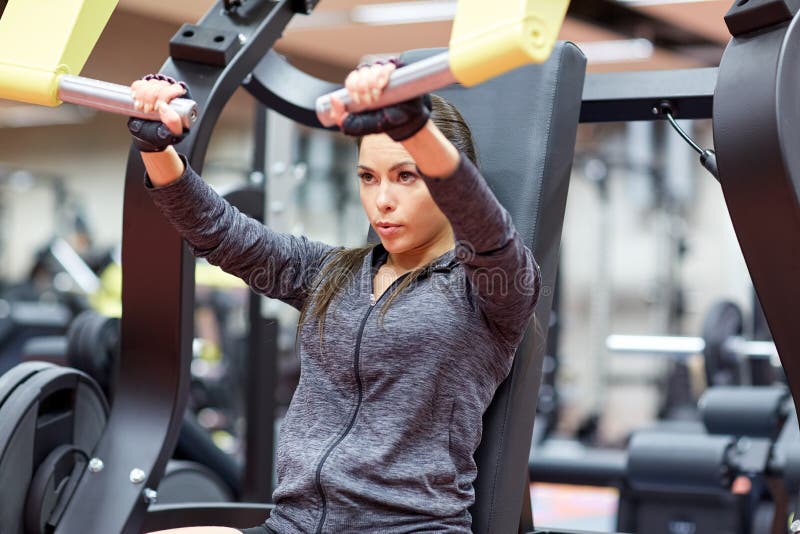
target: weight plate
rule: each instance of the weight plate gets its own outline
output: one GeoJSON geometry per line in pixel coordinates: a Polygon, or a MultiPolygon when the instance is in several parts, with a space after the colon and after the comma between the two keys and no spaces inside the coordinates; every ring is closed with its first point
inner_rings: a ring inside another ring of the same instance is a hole
{"type": "Polygon", "coordinates": [[[51,534],[56,526],[62,512],[68,501],[66,497],[71,494],[79,480],[89,460],[85,452],[71,445],[60,445],[53,450],[37,468],[28,490],[25,511],[25,531],[29,534],[51,534]]]}
{"type": "Polygon", "coordinates": [[[725,348],[725,342],[731,337],[741,335],[743,330],[743,314],[738,305],[730,301],[721,301],[714,304],[709,310],[705,317],[702,330],[702,336],[705,343],[704,356],[705,372],[708,387],[720,385],[735,385],[741,382],[738,356],[725,348]]]}
{"type": "Polygon", "coordinates": [[[14,389],[0,408],[0,504],[0,531],[4,534],[23,534],[25,507],[30,483],[38,468],[58,446],[67,445],[84,452],[88,457],[102,434],[108,414],[108,406],[99,388],[91,378],[74,369],[51,366],[34,374],[14,389]]]}
{"type": "Polygon", "coordinates": [[[0,407],[12,392],[21,384],[40,371],[46,369],[53,367],[53,365],[48,363],[32,361],[19,364],[12,368],[0,376],[0,407]]]}
{"type": "Polygon", "coordinates": [[[106,317],[92,310],[87,310],[76,317],[71,325],[67,335],[67,360],[70,365],[86,373],[98,382],[103,390],[108,393],[119,344],[119,319],[106,317]]]}
{"type": "Polygon", "coordinates": [[[158,488],[158,504],[172,504],[188,502],[233,502],[233,496],[230,489],[218,475],[208,468],[195,462],[174,460],[170,460],[158,488]]]}

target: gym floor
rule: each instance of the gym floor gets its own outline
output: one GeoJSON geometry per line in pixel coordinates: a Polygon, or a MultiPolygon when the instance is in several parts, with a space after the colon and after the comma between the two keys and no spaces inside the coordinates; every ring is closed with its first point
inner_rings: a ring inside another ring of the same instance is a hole
{"type": "Polygon", "coordinates": [[[601,533],[615,531],[618,494],[617,489],[609,488],[586,487],[556,484],[535,483],[530,486],[534,520],[537,527],[546,527],[583,530],[601,533]]]}

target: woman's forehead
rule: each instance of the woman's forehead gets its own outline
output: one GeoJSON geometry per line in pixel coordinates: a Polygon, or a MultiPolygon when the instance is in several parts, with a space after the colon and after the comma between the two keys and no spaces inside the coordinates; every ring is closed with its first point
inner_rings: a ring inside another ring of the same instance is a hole
{"type": "Polygon", "coordinates": [[[409,161],[413,162],[413,159],[403,145],[394,141],[388,136],[384,134],[367,135],[363,138],[360,146],[358,164],[370,167],[390,167],[404,161],[409,161]]]}

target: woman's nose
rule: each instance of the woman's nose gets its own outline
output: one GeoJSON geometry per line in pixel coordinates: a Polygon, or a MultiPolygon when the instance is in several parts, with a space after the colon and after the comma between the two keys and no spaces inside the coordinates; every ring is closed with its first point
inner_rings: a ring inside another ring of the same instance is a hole
{"type": "Polygon", "coordinates": [[[381,184],[379,188],[378,194],[376,200],[377,207],[382,211],[390,211],[396,207],[396,200],[393,193],[388,185],[381,184]]]}

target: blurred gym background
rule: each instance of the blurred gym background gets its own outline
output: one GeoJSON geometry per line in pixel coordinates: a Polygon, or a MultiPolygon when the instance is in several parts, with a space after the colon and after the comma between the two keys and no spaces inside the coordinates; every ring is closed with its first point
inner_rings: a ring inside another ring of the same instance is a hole
{"type": "MultiPolygon", "coordinates": [[[[567,207],[558,288],[544,288],[558,293],[557,338],[546,362],[546,376],[539,405],[548,435],[575,438],[589,445],[623,447],[631,431],[666,417],[682,417],[682,409],[693,406],[708,382],[702,355],[620,354],[608,348],[608,335],[622,334],[699,336],[709,309],[723,298],[737,304],[744,313],[746,335],[754,312],[752,288],[717,182],[697,163],[696,156],[665,123],[580,125],[567,207]]],[[[0,101],[0,324],[11,321],[14,302],[57,304],[51,334],[89,305],[108,315],[118,314],[119,271],[115,263],[120,242],[123,180],[130,145],[124,118],[66,104],[54,109],[0,101]],[[88,266],[97,278],[80,276],[88,266]]],[[[204,178],[220,190],[266,179],[268,195],[267,216],[271,227],[333,243],[353,245],[363,243],[368,225],[358,200],[355,145],[339,135],[302,128],[271,112],[267,117],[266,173],[254,174],[256,103],[241,89],[224,110],[209,148],[204,178]]],[[[729,36],[722,19],[731,1],[588,0],[573,2],[560,38],[576,42],[587,54],[589,72],[690,68],[717,65],[729,36]]],[[[296,16],[275,48],[299,67],[322,78],[337,82],[366,56],[448,44],[455,2],[441,1],[322,0],[311,16],[296,16]]],[[[237,357],[246,325],[247,289],[210,270],[198,279],[197,344],[192,403],[201,425],[211,431],[215,444],[234,456],[241,453],[241,399],[236,398],[237,357]]],[[[81,75],[123,84],[159,69],[168,53],[168,42],[183,22],[196,22],[213,3],[209,0],[121,0],[81,75]]],[[[550,499],[556,489],[545,487],[534,493],[537,524],[598,528],[597,518],[615,512],[614,494],[593,491],[590,503],[566,515],[592,518],[593,523],[563,523],[550,499]]],[[[279,402],[288,402],[296,369],[292,359],[295,312],[285,305],[264,301],[262,313],[278,318],[282,381],[278,393],[279,402]]],[[[0,367],[5,370],[17,361],[2,362],[23,343],[0,328],[0,367]]],[[[705,148],[713,145],[708,121],[681,123],[705,148]]],[[[158,258],[151,258],[153,276],[158,276],[158,258]]]]}

